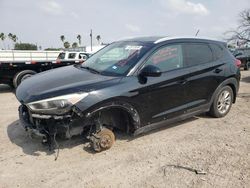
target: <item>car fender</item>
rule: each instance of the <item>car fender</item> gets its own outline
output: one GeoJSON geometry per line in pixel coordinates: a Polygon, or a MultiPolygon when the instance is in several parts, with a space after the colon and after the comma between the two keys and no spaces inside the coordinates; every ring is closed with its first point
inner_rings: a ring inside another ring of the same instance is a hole
{"type": "Polygon", "coordinates": [[[120,109],[126,111],[129,115],[132,121],[133,130],[134,129],[138,129],[140,126],[141,125],[140,116],[138,112],[135,107],[131,104],[125,99],[113,98],[112,98],[103,102],[96,104],[84,111],[84,114],[85,118],[89,118],[88,119],[92,117],[97,113],[102,111],[105,110],[114,109],[112,108],[120,109]]]}

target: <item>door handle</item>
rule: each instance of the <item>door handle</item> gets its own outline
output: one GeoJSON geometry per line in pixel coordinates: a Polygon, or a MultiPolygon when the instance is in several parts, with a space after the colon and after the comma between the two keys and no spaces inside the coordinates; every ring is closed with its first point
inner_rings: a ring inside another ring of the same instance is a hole
{"type": "Polygon", "coordinates": [[[221,72],[222,70],[223,69],[216,68],[214,71],[214,73],[218,73],[217,74],[221,72]]]}

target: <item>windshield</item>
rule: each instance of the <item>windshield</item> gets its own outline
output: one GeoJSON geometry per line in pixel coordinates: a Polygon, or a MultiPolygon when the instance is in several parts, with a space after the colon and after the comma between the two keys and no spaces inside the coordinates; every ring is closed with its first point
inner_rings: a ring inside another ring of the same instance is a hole
{"type": "Polygon", "coordinates": [[[112,76],[122,76],[126,75],[149,49],[150,47],[144,43],[136,42],[115,42],[106,47],[99,51],[89,58],[86,62],[82,64],[82,68],[86,68],[90,70],[94,70],[99,73],[103,75],[112,76]]]}

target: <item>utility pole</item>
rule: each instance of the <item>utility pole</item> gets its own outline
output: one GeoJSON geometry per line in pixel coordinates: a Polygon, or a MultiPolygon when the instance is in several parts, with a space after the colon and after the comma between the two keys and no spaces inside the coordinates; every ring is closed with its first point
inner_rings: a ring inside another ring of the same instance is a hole
{"type": "Polygon", "coordinates": [[[90,40],[91,44],[91,53],[92,51],[92,39],[93,35],[92,34],[92,28],[90,32],[90,36],[91,42],[90,40]]]}

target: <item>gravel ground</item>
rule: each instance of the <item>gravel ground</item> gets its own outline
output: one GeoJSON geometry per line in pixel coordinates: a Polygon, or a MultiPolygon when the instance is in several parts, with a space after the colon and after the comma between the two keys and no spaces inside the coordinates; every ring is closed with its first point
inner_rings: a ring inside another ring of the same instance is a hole
{"type": "Polygon", "coordinates": [[[19,124],[17,109],[19,104],[14,95],[8,87],[0,84],[0,188],[19,187],[27,188],[32,187],[149,187],[244,187],[250,187],[250,71],[242,71],[242,78],[240,91],[236,103],[232,108],[229,114],[224,118],[216,119],[203,115],[192,118],[177,124],[173,124],[160,130],[154,131],[142,136],[134,138],[123,134],[118,134],[118,138],[115,144],[110,150],[100,153],[92,153],[87,144],[81,137],[76,137],[70,140],[59,142],[61,148],[58,160],[55,162],[55,154],[49,152],[41,145],[40,141],[29,138],[19,124]],[[199,174],[203,172],[206,174],[199,174]]]}

